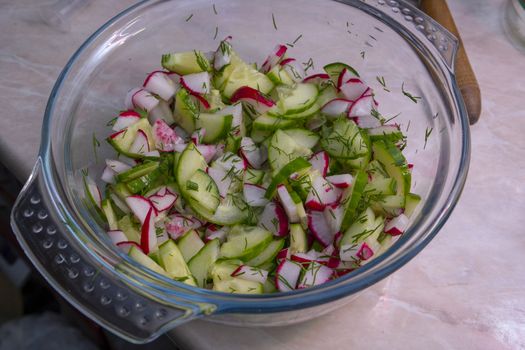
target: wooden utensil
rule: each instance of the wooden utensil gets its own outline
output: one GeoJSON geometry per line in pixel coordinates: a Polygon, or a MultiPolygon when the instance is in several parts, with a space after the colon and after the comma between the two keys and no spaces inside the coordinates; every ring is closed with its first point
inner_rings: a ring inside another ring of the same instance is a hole
{"type": "Polygon", "coordinates": [[[459,47],[455,64],[456,79],[467,110],[470,124],[476,123],[480,117],[481,109],[481,97],[479,85],[469,61],[460,36],[451,13],[445,0],[422,0],[420,4],[420,9],[430,16],[443,26],[458,38],[459,42],[459,47]]]}

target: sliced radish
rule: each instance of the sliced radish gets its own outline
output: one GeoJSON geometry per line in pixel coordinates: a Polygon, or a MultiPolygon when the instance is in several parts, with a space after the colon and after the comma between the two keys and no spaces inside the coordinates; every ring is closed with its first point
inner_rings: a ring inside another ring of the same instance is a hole
{"type": "Polygon", "coordinates": [[[227,172],[233,172],[235,176],[241,177],[245,168],[245,164],[242,158],[230,152],[226,152],[219,158],[214,162],[214,166],[216,165],[220,167],[227,172]]]}
{"type": "Polygon", "coordinates": [[[134,93],[131,97],[131,101],[134,108],[140,108],[149,112],[155,108],[159,104],[159,100],[148,91],[144,89],[140,89],[134,93]]]}
{"type": "Polygon", "coordinates": [[[201,95],[210,93],[211,82],[210,84],[210,76],[208,72],[201,72],[197,73],[189,74],[182,76],[180,81],[182,86],[186,89],[191,93],[201,95]]]}
{"type": "Polygon", "coordinates": [[[265,207],[262,213],[259,218],[259,225],[264,228],[271,232],[275,235],[280,237],[288,235],[288,220],[286,214],[284,210],[280,205],[273,202],[269,202],[265,207]]]}
{"type": "Polygon", "coordinates": [[[280,263],[276,269],[275,280],[275,285],[278,290],[282,292],[290,291],[295,289],[301,272],[301,265],[292,261],[285,259],[280,263]]]}
{"type": "Polygon", "coordinates": [[[368,128],[380,126],[380,121],[372,115],[372,110],[375,109],[376,105],[372,95],[364,95],[355,101],[351,106],[348,112],[348,118],[357,118],[356,122],[360,127],[364,128],[368,128]]]}
{"type": "Polygon", "coordinates": [[[168,217],[165,224],[167,231],[171,238],[175,240],[183,235],[188,231],[192,229],[196,229],[202,226],[200,222],[194,218],[190,216],[186,216],[178,214],[173,214],[168,217]]]}
{"type": "Polygon", "coordinates": [[[345,97],[347,99],[354,101],[363,96],[368,89],[368,87],[361,79],[357,78],[351,78],[342,84],[339,88],[341,92],[345,97]]]}
{"type": "Polygon", "coordinates": [[[166,72],[160,71],[154,71],[148,75],[143,84],[143,86],[146,90],[159,96],[165,101],[169,101],[174,95],[176,91],[176,86],[173,82],[166,74],[166,72]]]}
{"type": "Polygon", "coordinates": [[[243,86],[236,90],[232,96],[230,100],[233,103],[240,102],[244,102],[249,104],[259,113],[264,113],[276,104],[270,99],[266,97],[259,91],[253,88],[247,86],[243,86]]]}
{"type": "Polygon", "coordinates": [[[359,259],[363,260],[367,260],[371,258],[374,254],[375,253],[373,249],[365,242],[363,242],[360,247],[356,255],[359,259]]]}
{"type": "Polygon", "coordinates": [[[230,228],[228,226],[224,226],[220,228],[216,228],[218,227],[214,225],[209,225],[206,230],[205,233],[205,240],[206,242],[212,240],[216,238],[222,243],[226,240],[226,237],[229,232],[230,228]]]}
{"type": "Polygon", "coordinates": [[[132,246],[142,251],[142,250],[139,244],[133,241],[124,241],[126,242],[121,242],[116,244],[119,249],[125,254],[128,254],[132,246]]]}
{"type": "Polygon", "coordinates": [[[112,230],[107,232],[108,235],[114,245],[118,245],[119,243],[128,241],[128,239],[124,233],[122,232],[124,231],[116,230],[112,230]]]}
{"type": "Polygon", "coordinates": [[[116,174],[110,167],[106,166],[101,176],[101,180],[109,184],[111,184],[115,182],[115,178],[114,177],[116,174]]]}
{"type": "Polygon", "coordinates": [[[260,148],[256,146],[256,145],[252,139],[248,137],[242,137],[240,145],[240,151],[243,158],[247,161],[249,166],[255,169],[260,169],[261,167],[267,159],[267,152],[260,148]]]}
{"type": "Polygon", "coordinates": [[[299,289],[306,288],[322,284],[328,282],[332,278],[333,274],[333,270],[326,266],[317,262],[312,262],[306,269],[306,270],[302,275],[301,279],[298,284],[297,288],[299,289]]]}
{"type": "Polygon", "coordinates": [[[236,137],[237,136],[239,135],[241,130],[240,129],[243,122],[243,110],[242,105],[241,103],[237,103],[235,104],[226,106],[226,107],[216,112],[216,114],[221,115],[232,115],[233,119],[232,120],[232,129],[233,129],[232,133],[234,133],[236,137]]]}
{"type": "Polygon", "coordinates": [[[312,233],[321,244],[325,247],[333,243],[335,234],[331,229],[329,224],[327,221],[323,211],[310,211],[308,214],[308,227],[312,233]]]}
{"type": "Polygon", "coordinates": [[[160,158],[160,155],[159,151],[155,150],[153,150],[151,151],[146,152],[143,154],[144,156],[145,157],[160,158]]]}
{"type": "Polygon", "coordinates": [[[213,60],[214,70],[219,71],[224,67],[230,64],[231,60],[231,56],[230,54],[232,49],[228,39],[232,37],[228,37],[222,41],[221,42],[218,49],[214,52],[213,60]]]}
{"type": "Polygon", "coordinates": [[[169,193],[167,193],[163,195],[155,195],[151,196],[148,198],[152,204],[158,212],[162,212],[171,209],[175,203],[178,197],[177,195],[169,193]]]}
{"type": "Polygon", "coordinates": [[[326,177],[327,180],[333,185],[339,188],[347,188],[351,186],[353,182],[353,178],[351,174],[337,174],[339,175],[334,175],[326,177]]]}
{"type": "Polygon", "coordinates": [[[200,144],[195,146],[202,155],[207,163],[210,163],[214,157],[217,151],[217,146],[215,145],[208,145],[200,144]]]}
{"type": "Polygon", "coordinates": [[[133,96],[140,90],[142,89],[138,88],[134,88],[130,90],[129,90],[127,94],[126,95],[124,105],[125,103],[125,108],[128,110],[133,110],[135,107],[132,100],[133,96]]]}
{"type": "Polygon", "coordinates": [[[148,119],[150,123],[154,123],[156,121],[160,119],[165,121],[170,124],[174,123],[175,121],[174,119],[172,110],[168,102],[167,102],[163,100],[159,100],[159,104],[152,110],[149,112],[148,119]]]}
{"type": "Polygon", "coordinates": [[[290,222],[292,223],[296,223],[300,222],[300,218],[297,210],[297,206],[290,195],[285,185],[282,184],[277,187],[277,193],[281,203],[287,215],[290,222]]]}
{"type": "Polygon", "coordinates": [[[395,217],[391,219],[386,223],[384,228],[384,232],[393,236],[395,236],[403,234],[407,228],[409,223],[409,220],[407,216],[403,214],[399,214],[401,215],[395,217]]]}
{"type": "Polygon", "coordinates": [[[131,211],[130,209],[124,201],[114,193],[112,192],[110,195],[111,198],[113,202],[120,210],[126,214],[130,213],[131,211]]]}
{"type": "Polygon", "coordinates": [[[158,150],[166,152],[170,152],[174,150],[174,145],[179,143],[183,143],[183,141],[167,123],[163,119],[159,119],[154,122],[152,129],[155,145],[158,150]]]}
{"type": "Polygon", "coordinates": [[[126,203],[133,213],[139,220],[143,224],[148,213],[152,207],[151,202],[146,198],[142,196],[138,195],[133,195],[126,198],[126,203]]]}
{"type": "Polygon", "coordinates": [[[352,72],[348,70],[345,68],[343,68],[338,77],[337,83],[336,86],[338,90],[339,90],[342,85],[346,82],[347,82],[351,79],[356,78],[360,78],[352,72]]]}
{"type": "Polygon", "coordinates": [[[202,139],[203,139],[206,133],[206,130],[201,128],[196,130],[191,134],[191,137],[190,137],[192,141],[195,145],[198,145],[202,143],[202,139]]]}
{"type": "Polygon", "coordinates": [[[306,266],[313,262],[318,258],[317,254],[313,254],[311,253],[316,251],[311,251],[307,253],[295,253],[291,255],[290,259],[304,266],[306,266]]]}
{"type": "Polygon", "coordinates": [[[313,179],[311,188],[306,200],[305,205],[309,208],[315,210],[323,210],[327,205],[331,205],[336,203],[339,199],[341,195],[341,190],[337,188],[330,183],[324,178],[320,176],[318,176],[313,179]]]}
{"type": "Polygon", "coordinates": [[[323,115],[319,114],[317,114],[311,118],[310,117],[306,123],[306,127],[310,130],[314,130],[318,129],[322,126],[327,122],[327,118],[323,115]]]}
{"type": "Polygon", "coordinates": [[[187,147],[187,143],[178,143],[173,145],[173,150],[178,153],[182,153],[187,147]]]}
{"type": "Polygon", "coordinates": [[[320,151],[311,156],[312,157],[308,160],[312,165],[312,169],[314,170],[318,170],[320,174],[324,177],[327,173],[328,172],[330,159],[328,153],[324,151],[320,151]]]}
{"type": "Polygon", "coordinates": [[[106,159],[106,166],[112,169],[115,173],[119,174],[132,168],[131,167],[131,166],[123,162],[116,160],[106,159]]]}
{"type": "Polygon", "coordinates": [[[266,206],[270,201],[265,197],[266,189],[258,185],[246,183],[243,186],[243,193],[247,204],[254,207],[261,207],[266,206]]]}
{"type": "Polygon", "coordinates": [[[156,217],[154,208],[151,206],[146,216],[142,225],[141,232],[141,240],[140,244],[144,253],[148,254],[152,251],[157,247],[157,237],[155,227],[155,219],[156,217]]]}
{"type": "Polygon", "coordinates": [[[345,210],[343,205],[339,205],[332,207],[333,206],[328,206],[324,209],[324,213],[325,217],[327,223],[330,228],[331,233],[335,234],[336,233],[340,231],[341,226],[344,215],[345,210]]]}
{"type": "Polygon", "coordinates": [[[278,264],[282,262],[282,260],[286,259],[290,259],[290,252],[289,248],[285,248],[281,250],[280,250],[276,257],[276,260],[278,264]]]}
{"type": "Polygon", "coordinates": [[[95,203],[100,209],[101,206],[102,198],[100,190],[95,182],[91,178],[86,176],[85,179],[87,189],[89,193],[89,194],[95,203]]]}
{"type": "Polygon", "coordinates": [[[140,115],[136,112],[131,110],[127,110],[120,113],[112,127],[112,130],[117,131],[123,130],[124,129],[133,124],[134,124],[140,120],[140,115]]]}
{"type": "Polygon", "coordinates": [[[329,80],[329,75],[324,73],[320,73],[322,74],[315,74],[308,76],[307,77],[303,79],[303,83],[310,83],[319,84],[328,80],[329,80]]]}
{"type": "Polygon", "coordinates": [[[340,98],[336,98],[328,102],[321,108],[321,112],[325,115],[329,117],[336,118],[342,115],[347,115],[349,109],[353,102],[352,100],[344,99],[340,98]]]}
{"type": "Polygon", "coordinates": [[[268,73],[284,56],[288,48],[284,45],[277,45],[261,66],[261,71],[264,73],[268,73]]]}
{"type": "Polygon", "coordinates": [[[266,282],[268,275],[268,271],[259,268],[253,267],[246,265],[241,265],[231,273],[231,277],[237,277],[246,280],[256,282],[263,284],[266,282]]]}
{"type": "Polygon", "coordinates": [[[222,168],[217,166],[208,167],[207,172],[210,177],[214,180],[218,188],[220,196],[223,198],[228,194],[232,181],[232,177],[222,168]]]}
{"type": "Polygon", "coordinates": [[[137,133],[137,135],[131,146],[129,150],[130,153],[143,154],[150,151],[148,137],[145,132],[141,129],[139,129],[137,133]]]}
{"type": "Polygon", "coordinates": [[[294,82],[300,82],[305,78],[306,74],[304,69],[302,65],[294,59],[293,58],[289,58],[284,60],[279,64],[283,67],[283,69],[289,76],[294,82]]]}

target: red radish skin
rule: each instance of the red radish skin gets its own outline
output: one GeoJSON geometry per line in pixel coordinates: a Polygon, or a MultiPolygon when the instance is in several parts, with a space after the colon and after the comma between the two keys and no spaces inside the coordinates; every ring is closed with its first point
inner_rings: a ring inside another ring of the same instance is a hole
{"type": "Polygon", "coordinates": [[[349,100],[356,100],[363,96],[368,90],[368,86],[360,79],[356,78],[351,78],[342,84],[339,88],[340,92],[349,100]]]}
{"type": "Polygon", "coordinates": [[[137,135],[131,146],[129,150],[130,153],[143,154],[150,151],[148,137],[146,133],[141,129],[139,129],[137,133],[137,135]]]}
{"type": "Polygon", "coordinates": [[[144,82],[143,86],[146,90],[159,96],[165,101],[169,101],[174,95],[176,91],[177,87],[164,71],[155,71],[150,73],[144,82]]]}
{"type": "Polygon", "coordinates": [[[117,243],[117,247],[125,254],[127,255],[132,246],[133,246],[141,251],[142,251],[142,249],[139,244],[133,241],[127,241],[123,242],[117,243]]]}
{"type": "Polygon", "coordinates": [[[291,223],[298,223],[300,220],[299,215],[297,211],[297,207],[289,193],[285,185],[282,184],[277,187],[277,193],[282,206],[284,209],[288,218],[291,223]]]}
{"type": "Polygon", "coordinates": [[[150,201],[146,198],[142,196],[138,195],[134,195],[126,198],[126,203],[133,213],[139,220],[143,224],[149,211],[153,207],[150,201]]]}
{"type": "Polygon", "coordinates": [[[386,223],[384,228],[384,232],[393,236],[397,236],[403,234],[407,228],[409,223],[409,220],[407,216],[403,214],[399,214],[401,215],[395,217],[391,219],[386,223]]]}
{"type": "Polygon", "coordinates": [[[273,51],[267,58],[264,62],[261,67],[261,71],[264,73],[268,73],[281,59],[285,54],[288,48],[284,45],[277,45],[274,49],[273,51]]]}
{"type": "Polygon", "coordinates": [[[211,87],[209,72],[201,72],[199,73],[195,73],[182,76],[180,80],[181,85],[192,94],[197,95],[201,95],[210,93],[210,85],[211,87]]]}
{"type": "Polygon", "coordinates": [[[178,197],[177,195],[166,193],[167,194],[161,196],[159,195],[154,195],[149,197],[149,199],[152,204],[158,212],[163,212],[168,210],[172,208],[176,201],[178,197]]]}
{"type": "Polygon", "coordinates": [[[347,188],[351,186],[353,182],[353,178],[351,174],[337,174],[339,175],[334,175],[326,177],[327,180],[333,185],[338,188],[347,188]]]}
{"type": "Polygon", "coordinates": [[[313,256],[310,252],[308,253],[298,253],[292,254],[290,258],[291,260],[301,264],[301,265],[306,266],[310,264],[311,262],[316,261],[317,257],[318,256],[313,256]]]}
{"type": "Polygon", "coordinates": [[[301,272],[301,265],[294,262],[286,259],[280,263],[276,269],[275,280],[275,285],[278,290],[282,292],[290,291],[295,289],[301,272]]]}
{"type": "Polygon", "coordinates": [[[325,177],[328,171],[330,159],[328,153],[324,151],[320,151],[311,156],[312,157],[308,160],[312,165],[312,169],[317,170],[318,170],[323,177],[325,177]]]}
{"type": "Polygon", "coordinates": [[[371,258],[374,254],[374,251],[368,246],[366,242],[363,242],[363,243],[360,248],[356,255],[357,255],[358,258],[362,260],[367,260],[371,258]]]}
{"type": "Polygon", "coordinates": [[[264,187],[254,184],[245,183],[243,186],[243,193],[247,204],[254,207],[261,207],[266,206],[269,202],[265,196],[266,190],[264,187]]]}
{"type": "Polygon", "coordinates": [[[353,78],[360,78],[356,76],[356,75],[345,68],[343,68],[338,77],[336,86],[339,92],[341,86],[346,82],[353,78]]]}
{"type": "Polygon", "coordinates": [[[127,110],[129,111],[124,111],[120,113],[112,127],[112,130],[117,131],[123,130],[129,126],[134,124],[140,120],[140,116],[137,112],[127,110]]]}
{"type": "Polygon", "coordinates": [[[156,216],[153,208],[151,207],[148,212],[142,225],[141,232],[141,242],[140,244],[142,249],[145,254],[148,254],[156,248],[157,243],[157,239],[155,227],[155,218],[156,216]]]}
{"type": "Polygon", "coordinates": [[[318,84],[329,79],[329,75],[324,73],[320,73],[322,74],[316,74],[308,76],[303,80],[303,83],[311,83],[318,84]]]}
{"type": "Polygon", "coordinates": [[[217,146],[215,145],[208,145],[200,144],[195,146],[202,155],[207,163],[210,163],[213,159],[217,151],[217,146]]]}
{"type": "Polygon", "coordinates": [[[260,113],[264,113],[276,104],[270,99],[264,96],[261,92],[257,90],[247,86],[243,86],[236,90],[230,99],[231,103],[244,102],[250,104],[254,108],[260,113]]]}
{"type": "Polygon", "coordinates": [[[325,247],[333,243],[335,234],[331,232],[328,222],[326,220],[324,213],[321,211],[315,211],[313,210],[308,213],[308,227],[317,240],[325,247]]]}
{"type": "Polygon", "coordinates": [[[174,145],[184,142],[165,121],[161,119],[155,121],[152,129],[155,142],[155,146],[158,150],[166,152],[170,152],[174,150],[174,145]]]}
{"type": "Polygon", "coordinates": [[[262,213],[259,218],[259,226],[260,226],[271,232],[275,235],[281,237],[288,235],[288,219],[284,210],[279,204],[273,202],[269,202],[265,207],[262,213]]]}
{"type": "Polygon", "coordinates": [[[290,259],[290,252],[289,248],[285,248],[281,250],[280,250],[276,257],[276,261],[280,264],[283,259],[290,259]]]}

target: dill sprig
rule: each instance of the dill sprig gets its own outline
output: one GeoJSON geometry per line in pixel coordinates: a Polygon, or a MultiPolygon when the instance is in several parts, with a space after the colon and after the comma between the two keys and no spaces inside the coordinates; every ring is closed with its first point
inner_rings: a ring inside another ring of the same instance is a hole
{"type": "Polygon", "coordinates": [[[380,83],[383,88],[383,90],[388,91],[386,92],[390,92],[392,91],[387,88],[385,78],[382,76],[376,76],[376,80],[380,83]]]}
{"type": "Polygon", "coordinates": [[[218,15],[218,10],[217,12],[216,6],[217,5],[213,4],[212,7],[215,15],[218,15]]]}
{"type": "Polygon", "coordinates": [[[275,16],[273,12],[272,14],[272,18],[273,26],[275,30],[279,30],[278,29],[276,22],[275,16]]]}
{"type": "Polygon", "coordinates": [[[186,18],[185,21],[188,22],[190,21],[193,16],[193,13],[189,15],[190,16],[186,18]]]}
{"type": "Polygon", "coordinates": [[[98,163],[98,159],[97,148],[100,147],[100,143],[98,139],[96,137],[94,132],[93,135],[93,140],[92,138],[93,145],[93,149],[95,157],[95,162],[98,163]]]}
{"type": "Polygon", "coordinates": [[[426,128],[425,133],[425,138],[424,145],[423,149],[425,149],[427,144],[427,142],[433,130],[433,128],[426,128]]]}
{"type": "Polygon", "coordinates": [[[409,92],[404,89],[404,81],[402,84],[401,90],[402,88],[402,93],[410,99],[415,103],[418,103],[418,100],[422,98],[421,96],[415,96],[409,92]]]}

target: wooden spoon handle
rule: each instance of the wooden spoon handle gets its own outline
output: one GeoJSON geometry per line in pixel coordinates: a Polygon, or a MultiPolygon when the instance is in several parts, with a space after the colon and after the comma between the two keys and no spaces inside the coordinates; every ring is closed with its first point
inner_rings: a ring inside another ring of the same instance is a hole
{"type": "Polygon", "coordinates": [[[458,38],[459,42],[459,47],[455,64],[456,79],[468,113],[470,125],[476,123],[480,117],[481,109],[481,97],[479,85],[469,61],[460,36],[451,13],[445,0],[422,0],[420,6],[423,11],[437,21],[458,38]]]}

